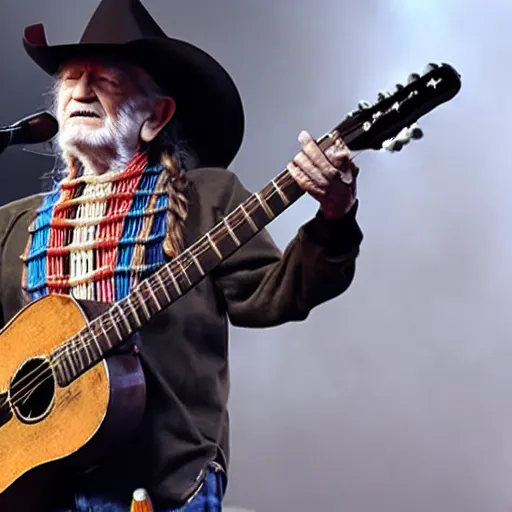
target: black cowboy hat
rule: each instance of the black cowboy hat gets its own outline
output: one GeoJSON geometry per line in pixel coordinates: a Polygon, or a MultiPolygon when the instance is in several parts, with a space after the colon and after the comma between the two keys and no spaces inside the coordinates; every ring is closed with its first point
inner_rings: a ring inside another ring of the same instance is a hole
{"type": "Polygon", "coordinates": [[[23,44],[29,56],[48,74],[55,75],[63,63],[73,58],[102,56],[126,60],[144,69],[155,81],[164,92],[176,100],[176,114],[184,128],[188,142],[198,155],[201,165],[228,167],[241,146],[244,130],[244,114],[241,98],[233,81],[222,66],[208,54],[193,45],[167,36],[139,0],[102,0],[90,20],[79,43],[49,46],[47,42],[43,24],[31,25],[24,30],[23,44]]]}

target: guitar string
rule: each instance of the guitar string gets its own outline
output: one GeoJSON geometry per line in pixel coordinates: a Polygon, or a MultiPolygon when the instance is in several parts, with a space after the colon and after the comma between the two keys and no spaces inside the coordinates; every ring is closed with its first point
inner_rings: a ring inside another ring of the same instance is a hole
{"type": "MultiPolygon", "coordinates": [[[[169,272],[173,274],[176,269],[186,274],[186,270],[196,263],[194,259],[213,249],[206,236],[215,229],[215,226],[212,230],[183,252],[175,261],[170,263],[169,272]]],[[[45,369],[20,389],[10,398],[10,402],[15,405],[19,401],[24,399],[53,376],[54,368],[50,360],[50,368],[46,367],[44,361],[17,382],[18,385],[45,366],[45,369]],[[33,387],[34,382],[43,376],[43,380],[33,387]],[[26,388],[31,389],[22,396],[17,396],[25,392],[26,388]]],[[[77,333],[74,337],[76,340],[57,348],[54,359],[58,363],[62,360],[69,359],[73,356],[96,343],[96,336],[82,337],[77,333]]],[[[227,219],[233,214],[234,220],[239,216],[239,222],[235,223],[232,229],[236,229],[246,221],[246,214],[238,212],[244,207],[250,216],[262,206],[255,196],[251,195],[247,200],[247,204],[243,203],[224,219],[227,219]]],[[[292,183],[296,183],[289,171],[282,174],[282,179],[287,181],[280,186],[280,192],[273,188],[266,198],[271,199],[278,193],[281,198],[282,189],[292,183]]],[[[101,329],[105,335],[115,329],[114,324],[125,315],[118,314],[111,314],[101,329]]],[[[218,240],[212,239],[215,244],[231,236],[225,225],[219,223],[220,231],[218,240]]],[[[92,320],[87,326],[88,330],[92,329],[94,325],[100,325],[99,319],[104,315],[100,315],[100,317],[92,320]]],[[[173,275],[162,279],[162,284],[167,285],[173,284],[173,275]]],[[[132,292],[143,286],[148,280],[144,280],[132,292]]],[[[351,157],[351,160],[360,155],[361,151],[351,157]]]]}
{"type": "MultiPolygon", "coordinates": [[[[21,389],[18,389],[12,396],[10,401],[15,404],[26,397],[25,391],[29,388],[29,395],[34,389],[33,384],[41,377],[45,377],[36,387],[40,386],[45,382],[53,375],[55,368],[55,362],[58,363],[70,358],[95,344],[97,337],[92,334],[88,336],[80,337],[78,333],[72,338],[77,338],[69,343],[69,341],[62,346],[56,349],[54,359],[49,361],[50,365],[49,369],[43,361],[17,382],[18,388],[21,383],[24,383],[21,389]],[[24,382],[36,373],[34,378],[27,383],[24,382]],[[39,372],[43,366],[43,371],[39,372]],[[18,395],[23,394],[23,396],[18,395]]],[[[123,318],[123,314],[115,313],[108,317],[107,321],[104,322],[102,330],[107,334],[111,332],[115,329],[114,324],[123,318]]],[[[99,319],[94,319],[85,327],[92,330],[96,325],[100,325],[99,319]]],[[[162,278],[162,285],[168,285],[172,284],[172,278],[168,277],[162,278]]],[[[188,260],[185,269],[190,268],[191,264],[188,260]]],[[[196,257],[203,253],[197,253],[196,257]]],[[[171,262],[171,273],[173,266],[171,262]]]]}
{"type": "MultiPolygon", "coordinates": [[[[194,253],[193,246],[183,252],[181,256],[187,255],[182,263],[180,255],[175,259],[176,263],[171,262],[168,269],[172,275],[173,270],[173,266],[180,265],[182,273],[186,274],[186,270],[191,267],[195,263],[194,259],[208,251],[212,248],[210,243],[208,243],[207,234],[194,244],[198,251],[194,253]],[[205,249],[201,249],[201,244],[204,242],[205,249]],[[190,259],[188,255],[193,256],[190,259]]],[[[91,346],[93,342],[97,342],[97,338],[92,334],[89,339],[87,337],[81,338],[77,332],[76,340],[57,348],[54,359],[57,363],[78,353],[84,349],[91,346]]],[[[10,403],[15,405],[19,401],[30,395],[38,387],[48,380],[53,377],[54,370],[53,361],[50,360],[50,367],[45,369],[9,399],[10,403]],[[30,387],[30,391],[21,397],[16,396],[23,392],[26,387],[30,387]],[[33,388],[34,382],[41,376],[46,377],[33,388]],[[49,370],[49,375],[45,375],[49,370]]],[[[254,213],[261,205],[254,194],[247,199],[248,214],[254,213]],[[249,208],[250,202],[256,202],[256,208],[249,208]]],[[[116,321],[122,319],[121,315],[111,314],[109,327],[103,326],[102,331],[106,334],[113,329],[116,321]]],[[[229,230],[223,225],[219,223],[218,225],[221,229],[220,237],[220,241],[230,236],[229,230]]],[[[26,380],[33,374],[39,370],[46,363],[40,363],[40,365],[21,378],[18,384],[26,380]]],[[[169,278],[162,278],[162,284],[173,284],[173,275],[169,278]]],[[[269,199],[283,191],[277,191],[273,188],[267,197],[269,199]]],[[[236,219],[237,212],[242,206],[245,208],[244,202],[230,214],[226,218],[233,214],[236,219]]],[[[283,173],[283,178],[295,181],[289,172],[283,173]]],[[[355,154],[350,155],[353,162],[364,150],[361,150],[355,154]]],[[[94,319],[86,326],[90,329],[98,319],[94,319]]],[[[234,225],[233,230],[243,224],[240,222],[234,225]]],[[[242,221],[246,221],[245,215],[241,213],[242,221]]],[[[335,142],[333,141],[324,150],[331,146],[335,142]]],[[[144,282],[139,285],[135,289],[140,288],[144,282]]],[[[347,139],[348,133],[342,138],[347,139]]],[[[357,131],[355,128],[351,131],[357,131]]],[[[289,185],[290,182],[284,185],[289,185]]]]}
{"type": "MultiPolygon", "coordinates": [[[[57,348],[55,352],[54,361],[50,361],[50,368],[46,367],[44,361],[17,382],[18,385],[45,366],[45,369],[10,397],[10,403],[15,405],[19,401],[23,400],[53,376],[54,370],[53,362],[68,359],[97,342],[96,335],[81,338],[78,333],[74,336],[76,340],[57,348]],[[45,377],[34,388],[33,384],[41,377],[45,377]],[[26,388],[30,388],[26,394],[26,388]],[[24,392],[23,396],[17,396],[24,392]]],[[[212,230],[183,252],[175,261],[170,263],[169,270],[171,274],[177,269],[186,274],[186,270],[195,264],[194,258],[198,257],[212,249],[207,237],[209,233],[215,229],[215,226],[212,230]]],[[[235,223],[232,229],[236,229],[246,221],[246,215],[237,211],[244,207],[250,216],[262,206],[253,193],[247,200],[247,204],[243,203],[235,209],[232,213],[227,215],[225,219],[233,215],[235,221],[238,214],[240,221],[235,223]]],[[[273,188],[267,196],[268,200],[283,192],[281,188],[285,187],[292,183],[296,183],[289,171],[282,174],[282,179],[287,181],[280,186],[280,192],[273,188]]],[[[118,313],[111,314],[108,321],[103,324],[102,331],[106,334],[115,329],[114,324],[124,316],[118,313]]],[[[218,243],[231,236],[225,225],[219,223],[220,231],[218,240],[213,239],[214,243],[218,243]]],[[[99,319],[104,315],[100,315],[100,317],[92,320],[87,326],[89,331],[95,325],[100,325],[99,319]]],[[[173,283],[173,275],[162,279],[162,284],[169,285],[173,283]]],[[[148,281],[144,280],[133,291],[141,288],[148,281]]],[[[363,151],[361,151],[351,157],[352,162],[363,151]]]]}
{"type": "MultiPolygon", "coordinates": [[[[90,346],[90,343],[87,343],[88,339],[86,338],[83,339],[86,341],[86,343],[79,344],[81,343],[77,340],[80,340],[80,337],[78,337],[76,341],[72,341],[70,345],[65,344],[66,347],[71,347],[73,347],[73,351],[75,349],[74,345],[76,344],[76,349],[73,353],[70,348],[68,348],[67,352],[68,352],[70,356],[73,355],[84,348],[85,347],[90,346]]],[[[32,374],[36,371],[45,363],[41,363],[40,365],[26,375],[22,377],[19,382],[21,382],[26,379],[32,374]]],[[[58,350],[59,352],[60,347],[56,349],[55,359],[58,361],[59,358],[64,358],[65,354],[57,355],[58,350]]],[[[114,328],[114,320],[116,320],[122,317],[115,318],[113,314],[111,314],[110,317],[112,325],[111,329],[112,328],[114,328]]],[[[22,398],[14,398],[14,394],[10,401],[11,403],[15,403],[15,400],[18,400],[22,398]]],[[[36,386],[37,387],[33,389],[28,393],[30,394],[31,393],[47,379],[44,379],[43,381],[36,386]]],[[[52,360],[51,362],[50,360],[50,374],[53,374],[52,360]]],[[[346,140],[348,137],[348,133],[342,135],[342,138],[346,140]]],[[[184,268],[186,274],[186,269],[189,268],[192,263],[187,263],[186,267],[184,268]]],[[[272,197],[276,193],[274,190],[270,193],[270,197],[272,197]]],[[[351,131],[355,132],[358,129],[354,126],[351,131]]],[[[197,256],[202,254],[202,252],[198,252],[194,256],[198,257],[197,256]]],[[[172,261],[169,268],[169,269],[172,273],[172,261]]],[[[34,381],[33,379],[27,386],[31,386],[34,381]]],[[[190,254],[193,254],[191,253],[190,248],[186,251],[190,254]]],[[[207,250],[211,249],[211,246],[207,246],[206,250],[207,250]]],[[[91,326],[94,321],[94,320],[89,324],[89,328],[91,326]]],[[[351,159],[354,160],[360,153],[351,159]]],[[[289,173],[288,172],[285,176],[285,177],[289,177],[289,173]]],[[[254,198],[254,194],[252,197],[248,199],[251,200],[254,198]]],[[[164,279],[162,279],[163,284],[166,284],[164,279]]],[[[66,353],[66,348],[61,350],[66,353]]],[[[177,261],[181,260],[180,259],[180,256],[178,256],[177,261]]],[[[92,336],[91,337],[91,341],[92,340],[96,339],[92,336]]],[[[237,225],[236,224],[235,229],[239,226],[237,225]]],[[[43,371],[40,375],[44,375],[43,371]]],[[[109,330],[105,330],[106,333],[109,330]]],[[[332,145],[331,143],[329,146],[332,145]]],[[[194,258],[191,259],[194,260],[194,258]]],[[[339,135],[339,130],[338,133],[339,135]]]]}
{"type": "MultiPolygon", "coordinates": [[[[89,337],[80,337],[78,332],[74,337],[76,339],[57,348],[55,352],[54,361],[50,361],[50,368],[46,367],[44,361],[17,382],[18,385],[45,366],[45,369],[10,397],[10,403],[16,405],[18,401],[23,400],[53,376],[54,370],[53,362],[68,359],[87,348],[92,346],[92,343],[97,343],[97,338],[94,334],[89,337]],[[43,375],[43,380],[33,387],[34,383],[43,375]],[[31,389],[22,396],[16,396],[25,392],[26,387],[31,389]]],[[[169,267],[170,277],[161,279],[163,285],[173,284],[173,273],[177,266],[183,274],[195,263],[195,259],[213,248],[207,237],[215,228],[206,234],[174,260],[169,267]]],[[[245,208],[249,216],[262,206],[254,193],[248,198],[247,202],[240,205],[223,220],[227,220],[232,214],[235,221],[238,214],[241,221],[235,223],[231,229],[235,230],[246,221],[246,215],[237,211],[245,208]]],[[[282,188],[288,186],[292,183],[296,183],[289,171],[285,171],[274,180],[281,178],[285,181],[278,192],[273,186],[267,197],[267,201],[279,194],[281,199],[282,188]]],[[[116,314],[110,314],[109,320],[103,324],[102,330],[106,335],[115,328],[115,323],[127,315],[116,314]]],[[[231,236],[229,230],[222,222],[215,226],[220,228],[219,239],[212,242],[218,243],[231,236]]],[[[98,320],[104,315],[100,315],[100,317],[92,320],[87,326],[90,331],[93,326],[101,324],[98,320]]],[[[136,287],[133,292],[147,283],[146,279],[136,287]]],[[[352,161],[363,152],[359,152],[350,156],[352,161]]]]}
{"type": "MultiPolygon", "coordinates": [[[[54,368],[50,360],[50,368],[46,367],[45,363],[42,363],[20,379],[16,384],[19,384],[38,371],[44,366],[44,370],[38,374],[28,383],[10,397],[10,403],[15,405],[29,395],[37,388],[53,376],[54,368]],[[45,378],[34,387],[34,383],[41,377],[45,378]],[[25,392],[26,388],[31,389],[22,396],[17,396],[25,392]]],[[[200,239],[194,245],[181,254],[186,256],[182,262],[180,255],[170,264],[169,271],[173,273],[173,268],[184,266],[182,273],[195,264],[194,259],[209,251],[212,247],[207,237],[210,232],[200,239]]],[[[77,332],[78,339],[62,346],[57,348],[54,359],[57,363],[78,353],[95,343],[97,338],[93,335],[80,338],[77,332]]],[[[243,203],[232,212],[235,221],[238,214],[240,220],[234,224],[231,229],[235,230],[246,221],[246,216],[238,211],[243,205],[249,215],[258,210],[261,206],[257,198],[253,195],[248,198],[247,204],[243,203]]],[[[114,323],[122,318],[120,313],[110,315],[109,321],[105,322],[103,329],[107,334],[115,328],[114,323]]],[[[223,224],[219,223],[219,239],[212,241],[219,243],[230,236],[229,231],[223,224]]],[[[173,284],[173,277],[162,277],[162,284],[167,285],[173,284]]],[[[99,325],[98,319],[94,319],[86,326],[90,330],[95,323],[99,325]]],[[[270,199],[279,193],[274,189],[266,196],[270,199]]],[[[289,172],[282,177],[293,179],[289,172]]],[[[134,291],[142,285],[144,280],[134,291]]]]}

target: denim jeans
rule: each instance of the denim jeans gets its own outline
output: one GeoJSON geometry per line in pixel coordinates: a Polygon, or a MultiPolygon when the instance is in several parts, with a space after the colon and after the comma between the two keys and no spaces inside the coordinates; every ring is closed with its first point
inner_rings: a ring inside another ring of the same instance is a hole
{"type": "MultiPolygon", "coordinates": [[[[176,509],[156,510],[154,512],[221,512],[224,489],[223,486],[223,477],[221,472],[212,470],[208,472],[199,490],[191,500],[181,507],[176,509]]],[[[75,504],[74,508],[68,508],[59,510],[58,512],[129,512],[129,506],[122,503],[127,500],[123,499],[117,500],[89,494],[76,493],[75,496],[75,504]]]]}

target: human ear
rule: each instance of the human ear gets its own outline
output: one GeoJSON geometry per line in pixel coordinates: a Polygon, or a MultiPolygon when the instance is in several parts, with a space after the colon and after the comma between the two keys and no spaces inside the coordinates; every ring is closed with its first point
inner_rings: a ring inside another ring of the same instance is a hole
{"type": "Polygon", "coordinates": [[[176,108],[176,103],[174,99],[170,97],[161,97],[156,100],[153,106],[153,110],[150,116],[142,125],[140,133],[140,137],[144,142],[149,143],[154,140],[163,128],[167,125],[174,115],[176,108]]]}

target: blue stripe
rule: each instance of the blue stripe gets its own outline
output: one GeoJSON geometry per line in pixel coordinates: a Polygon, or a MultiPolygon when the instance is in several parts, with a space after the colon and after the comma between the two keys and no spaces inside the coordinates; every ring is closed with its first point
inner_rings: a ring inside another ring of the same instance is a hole
{"type": "Polygon", "coordinates": [[[48,294],[47,280],[47,251],[49,239],[50,227],[50,223],[55,206],[60,196],[60,190],[57,189],[46,195],[42,203],[38,209],[36,218],[30,228],[32,239],[31,246],[27,256],[27,277],[26,290],[34,300],[48,294]]]}
{"type": "MultiPolygon", "coordinates": [[[[118,254],[114,270],[115,300],[120,300],[129,294],[131,287],[132,275],[129,271],[135,247],[143,224],[144,214],[148,207],[149,202],[154,192],[157,181],[162,171],[162,166],[154,166],[146,169],[142,175],[132,201],[130,208],[123,221],[123,230],[118,245],[118,254]]],[[[156,208],[161,210],[155,214],[153,228],[148,239],[143,241],[147,246],[144,264],[144,273],[159,267],[165,262],[162,246],[162,242],[165,236],[166,225],[165,221],[168,203],[168,194],[162,194],[157,197],[156,208]],[[148,250],[154,246],[159,247],[159,250],[148,250]]]]}

